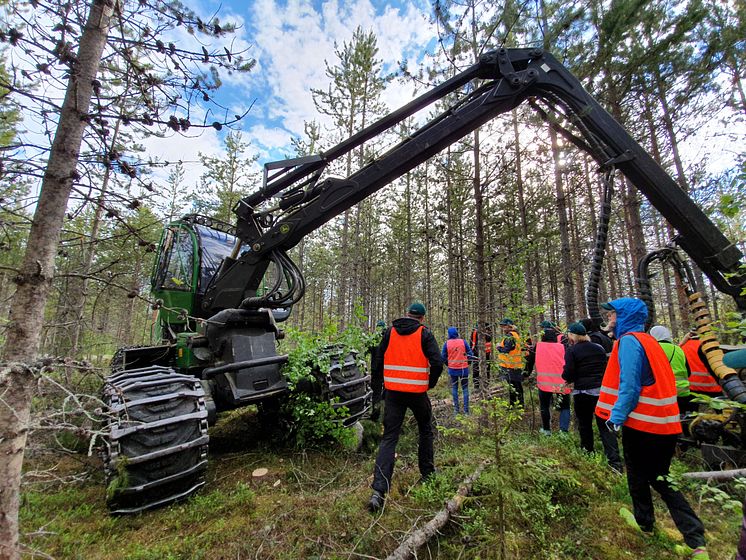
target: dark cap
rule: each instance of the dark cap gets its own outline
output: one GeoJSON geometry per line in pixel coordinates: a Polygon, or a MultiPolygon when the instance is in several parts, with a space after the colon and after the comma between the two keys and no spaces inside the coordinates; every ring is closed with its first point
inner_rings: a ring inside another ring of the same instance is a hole
{"type": "Polygon", "coordinates": [[[505,318],[500,321],[499,325],[503,326],[508,325],[514,325],[514,323],[511,319],[507,318],[505,318]]]}
{"type": "Polygon", "coordinates": [[[600,306],[601,308],[608,311],[616,311],[614,307],[608,302],[600,304],[600,306]]]}
{"type": "Polygon", "coordinates": [[[386,323],[382,320],[378,320],[380,321],[377,321],[376,326],[377,328],[386,327],[386,323]]]}
{"type": "Polygon", "coordinates": [[[584,325],[580,322],[576,322],[568,325],[568,332],[577,335],[583,336],[587,335],[587,331],[584,325]]]}
{"type": "Polygon", "coordinates": [[[746,368],[746,349],[739,350],[733,351],[726,353],[723,359],[723,363],[727,366],[736,369],[741,369],[746,368]]]}
{"type": "Polygon", "coordinates": [[[554,323],[553,323],[550,321],[544,320],[546,321],[542,321],[539,326],[542,328],[550,328],[555,327],[554,323]]]}
{"type": "Polygon", "coordinates": [[[414,316],[421,317],[426,315],[426,308],[422,303],[418,302],[413,302],[407,310],[407,313],[414,316]]]}

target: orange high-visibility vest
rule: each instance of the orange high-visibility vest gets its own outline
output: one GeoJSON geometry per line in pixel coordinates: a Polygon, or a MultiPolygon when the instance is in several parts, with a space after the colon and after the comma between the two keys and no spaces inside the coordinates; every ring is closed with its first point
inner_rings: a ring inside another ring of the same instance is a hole
{"type": "Polygon", "coordinates": [[[447,347],[448,367],[452,369],[464,369],[468,367],[468,362],[466,354],[466,344],[464,340],[460,339],[448,339],[446,345],[447,347]]]}
{"type": "Polygon", "coordinates": [[[409,335],[401,335],[393,328],[391,329],[389,343],[384,355],[384,387],[388,390],[418,393],[427,391],[429,383],[429,362],[422,349],[421,337],[424,326],[420,326],[415,332],[409,335]]]}
{"type": "Polygon", "coordinates": [[[487,354],[491,354],[492,350],[492,342],[490,341],[486,341],[485,344],[485,353],[487,354]]]}
{"type": "MultiPolygon", "coordinates": [[[[663,350],[655,339],[646,333],[634,332],[624,336],[634,336],[641,344],[649,362],[654,379],[654,384],[643,387],[637,405],[629,415],[624,425],[640,431],[663,435],[678,434],[682,432],[677,401],[675,376],[663,350]]],[[[620,367],[618,355],[619,341],[616,341],[604,374],[598,402],[595,411],[598,416],[605,420],[609,419],[613,407],[618,397],[620,367]]]]}
{"type": "Polygon", "coordinates": [[[721,387],[709,372],[699,356],[698,352],[701,342],[695,339],[690,339],[680,346],[684,351],[691,373],[689,377],[690,391],[695,391],[711,393],[721,393],[721,387]]]}
{"type": "Polygon", "coordinates": [[[558,342],[538,342],[536,348],[536,354],[535,363],[537,374],[537,387],[541,390],[547,392],[569,394],[571,390],[562,378],[562,374],[565,362],[565,346],[558,342]]]}
{"type": "Polygon", "coordinates": [[[498,355],[498,362],[500,367],[508,369],[521,369],[523,366],[523,357],[521,349],[521,343],[519,334],[515,331],[511,331],[507,336],[512,336],[515,340],[515,345],[514,349],[507,353],[499,352],[498,355]]]}

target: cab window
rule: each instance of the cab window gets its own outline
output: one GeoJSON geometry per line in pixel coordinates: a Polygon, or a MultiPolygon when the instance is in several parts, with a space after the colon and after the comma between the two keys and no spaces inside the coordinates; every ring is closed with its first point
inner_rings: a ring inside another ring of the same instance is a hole
{"type": "Polygon", "coordinates": [[[194,246],[190,233],[186,230],[179,228],[167,230],[163,245],[163,249],[156,282],[156,289],[188,291],[192,291],[193,285],[194,246]]]}

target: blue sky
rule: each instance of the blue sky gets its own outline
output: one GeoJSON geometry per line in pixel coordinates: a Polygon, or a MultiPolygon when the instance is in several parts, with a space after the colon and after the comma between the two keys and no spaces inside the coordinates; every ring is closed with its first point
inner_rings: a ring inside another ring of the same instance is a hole
{"type": "MultiPolygon", "coordinates": [[[[259,0],[248,2],[237,0],[188,0],[184,2],[205,17],[217,12],[221,21],[235,21],[241,25],[240,31],[231,39],[237,49],[246,48],[248,56],[256,59],[258,65],[248,74],[223,77],[224,85],[216,97],[220,103],[231,108],[231,112],[241,112],[253,104],[251,111],[237,126],[243,133],[244,140],[251,143],[250,152],[259,156],[260,163],[294,156],[290,143],[290,137],[302,135],[304,122],[319,118],[315,110],[310,92],[311,88],[326,88],[329,82],[325,74],[325,61],[335,65],[334,45],[349,42],[357,26],[375,33],[378,39],[379,55],[386,71],[393,71],[403,59],[413,68],[419,67],[427,53],[436,49],[437,31],[431,21],[431,7],[428,1],[312,0],[259,0]]],[[[216,154],[220,152],[221,135],[209,130],[197,138],[172,137],[164,141],[148,140],[148,147],[152,154],[169,161],[183,160],[187,169],[187,179],[193,174],[195,181],[201,172],[197,153],[216,154]]],[[[391,110],[411,100],[413,86],[395,81],[388,86],[383,99],[391,110]]]]}

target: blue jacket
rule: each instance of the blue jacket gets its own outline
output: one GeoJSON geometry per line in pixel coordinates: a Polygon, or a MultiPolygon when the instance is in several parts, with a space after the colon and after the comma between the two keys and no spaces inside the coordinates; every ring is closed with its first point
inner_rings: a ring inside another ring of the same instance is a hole
{"type": "Polygon", "coordinates": [[[610,302],[617,315],[617,319],[614,328],[614,335],[618,342],[618,359],[620,367],[619,394],[611,413],[610,420],[614,425],[623,425],[629,414],[637,405],[643,385],[647,386],[654,383],[654,378],[650,365],[640,342],[635,337],[623,335],[633,332],[644,332],[644,325],[648,315],[647,307],[643,301],[636,298],[621,298],[610,302]]]}
{"type": "MultiPolygon", "coordinates": [[[[469,372],[469,368],[452,368],[448,367],[448,371],[449,375],[458,376],[468,376],[469,372]]],[[[459,339],[458,332],[456,327],[448,327],[448,339],[459,339]]],[[[476,359],[469,344],[464,339],[465,348],[467,359],[472,360],[476,359]]],[[[442,354],[443,363],[447,365],[448,361],[447,342],[443,346],[441,356],[442,354]]]]}

